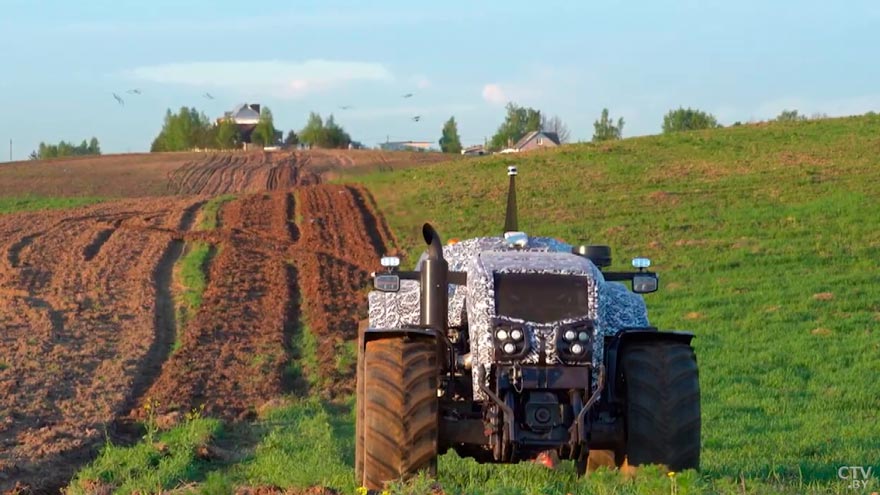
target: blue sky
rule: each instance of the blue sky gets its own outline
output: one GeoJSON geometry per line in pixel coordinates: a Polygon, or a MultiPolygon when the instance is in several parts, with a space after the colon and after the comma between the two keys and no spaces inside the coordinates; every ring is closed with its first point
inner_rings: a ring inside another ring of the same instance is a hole
{"type": "Polygon", "coordinates": [[[213,118],[242,101],[257,101],[272,107],[279,129],[300,129],[310,111],[334,115],[353,137],[369,145],[389,139],[438,140],[443,121],[454,114],[464,143],[473,144],[491,136],[503,118],[505,101],[514,101],[560,117],[569,125],[574,140],[591,138],[593,122],[604,107],[625,120],[624,136],[658,133],[665,111],[686,105],[711,111],[724,123],[772,118],[785,108],[837,116],[880,110],[880,65],[876,61],[880,38],[880,5],[875,2],[781,1],[643,1],[561,2],[465,1],[299,2],[264,0],[258,2],[85,0],[81,1],[0,0],[0,107],[0,161],[8,159],[8,141],[13,139],[13,158],[22,159],[40,143],[98,137],[105,152],[147,151],[168,107],[195,106],[213,118]],[[125,99],[125,107],[115,103],[114,91],[125,99]],[[137,87],[142,95],[126,94],[137,87]]]}

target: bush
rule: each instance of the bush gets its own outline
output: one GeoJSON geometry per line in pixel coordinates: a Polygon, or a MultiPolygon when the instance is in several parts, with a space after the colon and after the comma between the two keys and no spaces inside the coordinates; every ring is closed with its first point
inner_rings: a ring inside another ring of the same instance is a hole
{"type": "Polygon", "coordinates": [[[716,128],[721,126],[713,115],[696,109],[686,108],[681,108],[669,111],[664,117],[662,128],[664,134],[675,132],[716,128]]]}
{"type": "Polygon", "coordinates": [[[799,114],[798,110],[784,110],[774,119],[779,122],[785,122],[804,121],[808,119],[806,115],[799,114]]]}

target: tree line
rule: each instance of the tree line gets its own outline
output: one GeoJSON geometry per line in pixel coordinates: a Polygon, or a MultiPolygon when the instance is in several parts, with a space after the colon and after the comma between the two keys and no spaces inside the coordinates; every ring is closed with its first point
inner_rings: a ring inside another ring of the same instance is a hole
{"type": "MultiPolygon", "coordinates": [[[[196,149],[215,149],[226,150],[240,148],[244,140],[240,129],[231,118],[222,118],[213,123],[203,112],[191,107],[181,107],[176,114],[167,109],[161,130],[152,143],[150,151],[186,151],[196,149]]],[[[353,140],[331,113],[325,120],[319,113],[311,112],[305,126],[298,132],[290,130],[284,139],[275,127],[273,114],[268,107],[261,107],[260,119],[248,137],[253,144],[267,146],[282,144],[289,146],[301,145],[320,148],[333,148],[362,147],[361,143],[353,140]]],[[[504,120],[487,143],[487,151],[499,151],[516,143],[529,132],[538,131],[553,133],[558,137],[560,144],[570,142],[570,131],[559,116],[547,116],[539,110],[508,103],[504,120]]],[[[722,127],[714,115],[697,109],[680,107],[665,113],[662,124],[662,133],[667,134],[677,132],[722,127]]],[[[93,137],[88,141],[84,140],[78,145],[64,141],[54,144],[41,143],[29,156],[31,160],[74,156],[101,155],[98,139],[93,137]]],[[[593,125],[592,142],[622,139],[625,120],[621,117],[614,120],[606,107],[593,125]]],[[[456,119],[453,115],[444,123],[438,143],[442,152],[459,154],[463,148],[456,119]]],[[[805,121],[809,118],[795,110],[784,110],[773,120],[779,122],[805,121]]],[[[810,119],[827,118],[826,114],[813,114],[810,119]]]]}
{"type": "Polygon", "coordinates": [[[57,144],[49,144],[42,142],[39,143],[38,149],[33,151],[28,157],[32,160],[37,160],[73,156],[78,156],[101,155],[101,151],[99,142],[97,138],[93,137],[89,141],[83,140],[80,145],[75,145],[71,142],[61,141],[57,144]]]}
{"type": "MultiPolygon", "coordinates": [[[[218,149],[225,150],[239,148],[244,140],[239,128],[231,118],[222,118],[213,123],[204,113],[194,108],[181,107],[177,113],[173,113],[169,108],[166,112],[163,126],[151,145],[151,152],[176,151],[186,151],[196,149],[218,149]]],[[[276,132],[273,115],[269,108],[263,107],[257,124],[250,134],[250,143],[268,146],[276,143],[276,132]]]]}
{"type": "MultiPolygon", "coordinates": [[[[487,151],[499,151],[512,146],[528,133],[534,131],[553,133],[558,137],[560,144],[569,142],[570,132],[566,124],[557,116],[547,117],[539,110],[528,107],[522,107],[512,102],[507,104],[505,118],[492,137],[486,144],[487,151]]],[[[663,116],[662,129],[663,134],[723,127],[713,114],[697,109],[680,107],[669,111],[663,116]]],[[[612,118],[608,109],[604,107],[598,119],[594,121],[592,141],[597,142],[622,139],[625,120],[620,116],[616,121],[612,118]]],[[[456,121],[454,116],[445,122],[442,128],[439,143],[441,151],[445,153],[461,153],[462,147],[456,121]]],[[[784,110],[773,120],[779,122],[803,121],[809,118],[795,110],[784,110]]],[[[827,118],[826,114],[814,114],[811,118],[827,118]]],[[[742,125],[739,121],[733,126],[742,125]]]]}
{"type": "Polygon", "coordinates": [[[363,147],[353,139],[336,121],[332,114],[325,119],[318,113],[312,111],[305,126],[299,131],[290,130],[282,141],[280,131],[276,129],[272,112],[269,108],[264,106],[261,110],[259,121],[248,135],[243,135],[242,130],[231,117],[225,117],[213,122],[203,113],[194,108],[182,107],[177,113],[167,110],[162,128],[151,145],[151,152],[170,151],[184,151],[196,149],[219,149],[223,150],[239,148],[246,140],[252,144],[264,146],[284,145],[291,146],[303,145],[308,147],[331,148],[363,147]]]}

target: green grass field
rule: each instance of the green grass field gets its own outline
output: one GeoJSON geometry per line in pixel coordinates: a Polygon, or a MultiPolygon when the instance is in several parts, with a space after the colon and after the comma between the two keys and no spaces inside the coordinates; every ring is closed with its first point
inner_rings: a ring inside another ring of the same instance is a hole
{"type": "Polygon", "coordinates": [[[412,261],[421,249],[420,222],[430,220],[447,239],[502,232],[506,190],[505,165],[517,164],[520,228],[532,234],[562,237],[569,241],[612,245],[616,268],[626,268],[629,257],[648,255],[661,275],[661,292],[646,296],[652,323],[667,329],[687,329],[695,332],[703,396],[703,475],[838,485],[837,468],[844,465],[872,465],[880,471],[880,381],[880,286],[875,282],[880,244],[880,116],[785,123],[631,139],[605,144],[584,144],[520,156],[491,157],[358,178],[369,187],[412,261]]]}
{"type": "MultiPolygon", "coordinates": [[[[693,330],[701,375],[703,419],[702,472],[668,473],[646,468],[633,481],[607,471],[578,481],[569,462],[555,472],[530,464],[510,466],[478,465],[449,453],[441,459],[439,481],[447,493],[500,494],[738,494],[871,493],[880,490],[880,330],[880,286],[875,281],[880,242],[880,117],[866,117],[752,126],[631,139],[612,143],[570,145],[554,151],[457,161],[417,168],[349,177],[367,185],[412,261],[421,250],[420,223],[430,220],[446,239],[501,233],[507,181],[506,164],[519,165],[518,192],[521,228],[532,234],[561,237],[573,243],[610,244],[615,252],[614,270],[625,268],[631,256],[649,256],[661,278],[661,291],[646,297],[652,322],[661,328],[693,330]],[[873,466],[874,478],[869,488],[853,491],[837,476],[839,466],[873,466]]],[[[204,493],[230,493],[237,485],[327,486],[354,493],[352,400],[334,405],[315,398],[290,398],[286,403],[264,412],[254,425],[220,428],[202,442],[236,446],[238,457],[205,463],[192,455],[194,444],[176,443],[183,453],[166,456],[190,460],[190,470],[163,484],[124,463],[124,469],[145,482],[125,481],[123,492],[189,486],[204,493]]],[[[105,479],[121,471],[123,458],[155,463],[156,441],[127,448],[109,447],[80,476],[74,486],[80,489],[84,480],[105,479]]],[[[392,487],[391,493],[430,493],[431,481],[418,478],[406,485],[392,487]]],[[[166,434],[184,436],[179,430],[206,428],[210,419],[195,419],[166,434]]]]}

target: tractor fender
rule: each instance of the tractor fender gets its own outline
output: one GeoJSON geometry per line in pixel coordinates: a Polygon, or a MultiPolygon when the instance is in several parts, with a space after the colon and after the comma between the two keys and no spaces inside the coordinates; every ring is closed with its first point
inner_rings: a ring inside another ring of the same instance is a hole
{"type": "Polygon", "coordinates": [[[364,352],[367,342],[386,338],[399,337],[405,337],[419,339],[430,339],[436,342],[438,358],[441,365],[441,370],[444,372],[453,368],[455,361],[455,357],[453,347],[447,336],[430,327],[405,327],[401,328],[366,328],[360,335],[358,345],[359,346],[358,353],[364,352]]]}
{"type": "Polygon", "coordinates": [[[606,339],[605,346],[605,359],[606,373],[609,378],[606,382],[606,398],[609,403],[623,403],[623,397],[619,395],[619,379],[621,375],[620,358],[627,345],[634,343],[657,342],[675,342],[689,345],[695,336],[692,332],[676,331],[659,331],[654,327],[643,327],[641,328],[624,328],[612,337],[606,339]]]}
{"type": "Polygon", "coordinates": [[[367,328],[363,331],[358,345],[363,349],[367,342],[383,338],[404,336],[437,339],[437,332],[432,328],[409,327],[407,328],[367,328]]]}

